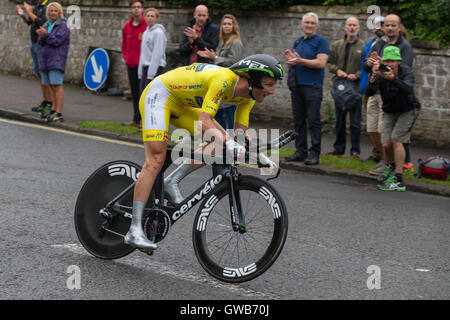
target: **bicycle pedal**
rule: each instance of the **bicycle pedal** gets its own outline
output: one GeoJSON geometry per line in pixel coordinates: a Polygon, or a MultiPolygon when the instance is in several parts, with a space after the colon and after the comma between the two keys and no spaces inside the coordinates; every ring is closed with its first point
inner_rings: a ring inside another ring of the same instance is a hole
{"type": "Polygon", "coordinates": [[[145,253],[150,256],[152,256],[154,254],[154,250],[142,249],[138,249],[142,252],[145,253]]]}

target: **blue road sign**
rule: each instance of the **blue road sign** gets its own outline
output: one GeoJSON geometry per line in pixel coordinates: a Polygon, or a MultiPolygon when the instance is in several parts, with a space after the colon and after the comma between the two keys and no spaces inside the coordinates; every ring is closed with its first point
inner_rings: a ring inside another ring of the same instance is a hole
{"type": "Polygon", "coordinates": [[[89,56],[85,64],[84,73],[83,77],[85,86],[90,90],[94,91],[100,88],[104,83],[106,79],[108,72],[110,64],[109,57],[107,53],[104,49],[98,48],[93,51],[89,56]]]}

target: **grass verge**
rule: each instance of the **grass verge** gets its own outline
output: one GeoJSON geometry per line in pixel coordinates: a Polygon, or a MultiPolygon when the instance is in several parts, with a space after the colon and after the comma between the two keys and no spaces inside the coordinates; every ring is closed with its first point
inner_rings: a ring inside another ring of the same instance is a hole
{"type": "Polygon", "coordinates": [[[111,132],[123,134],[140,135],[141,133],[136,126],[129,126],[118,123],[113,122],[97,121],[83,121],[81,122],[77,122],[76,124],[83,128],[96,129],[111,132]]]}
{"type": "MultiPolygon", "coordinates": [[[[347,157],[335,157],[335,156],[320,154],[320,164],[325,165],[331,166],[336,168],[345,169],[355,170],[364,172],[368,172],[375,164],[373,161],[365,162],[347,157]]],[[[425,183],[443,186],[450,187],[450,180],[448,179],[444,181],[426,178],[420,178],[416,180],[425,183]]],[[[415,174],[417,174],[417,168],[415,168],[414,171],[408,171],[403,173],[403,178],[406,180],[410,180],[415,179],[415,174]]],[[[283,148],[279,150],[280,159],[293,154],[295,150],[283,148]]]]}

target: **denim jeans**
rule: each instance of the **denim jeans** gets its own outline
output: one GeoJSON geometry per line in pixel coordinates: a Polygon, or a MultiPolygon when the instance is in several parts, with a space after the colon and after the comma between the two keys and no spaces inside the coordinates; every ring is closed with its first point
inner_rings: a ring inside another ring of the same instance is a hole
{"type": "Polygon", "coordinates": [[[299,134],[295,140],[296,151],[301,154],[307,154],[309,150],[313,154],[319,155],[321,151],[321,147],[322,125],[320,117],[320,111],[323,94],[321,87],[312,86],[296,85],[295,90],[291,94],[293,114],[295,127],[295,131],[299,134]],[[308,151],[307,136],[307,119],[308,119],[310,138],[311,136],[311,147],[308,151]]]}
{"type": "Polygon", "coordinates": [[[33,74],[35,75],[39,75],[39,59],[41,50],[41,46],[37,43],[33,43],[32,41],[30,48],[30,50],[33,62],[33,74]]]}
{"type": "Polygon", "coordinates": [[[336,139],[334,145],[334,151],[339,154],[345,154],[346,144],[346,116],[349,112],[350,122],[350,130],[351,146],[350,155],[355,152],[359,155],[360,153],[361,126],[361,111],[362,107],[361,105],[348,112],[344,112],[335,106],[335,131],[336,139]]]}

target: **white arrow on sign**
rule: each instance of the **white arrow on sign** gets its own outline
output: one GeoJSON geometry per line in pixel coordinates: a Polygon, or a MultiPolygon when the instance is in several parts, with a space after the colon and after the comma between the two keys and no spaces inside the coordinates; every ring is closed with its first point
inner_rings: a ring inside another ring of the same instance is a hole
{"type": "Polygon", "coordinates": [[[91,62],[93,66],[94,72],[96,74],[92,75],[92,80],[97,83],[100,83],[102,78],[103,73],[103,69],[101,65],[99,70],[96,62],[95,57],[93,54],[91,57],[91,62]]]}

